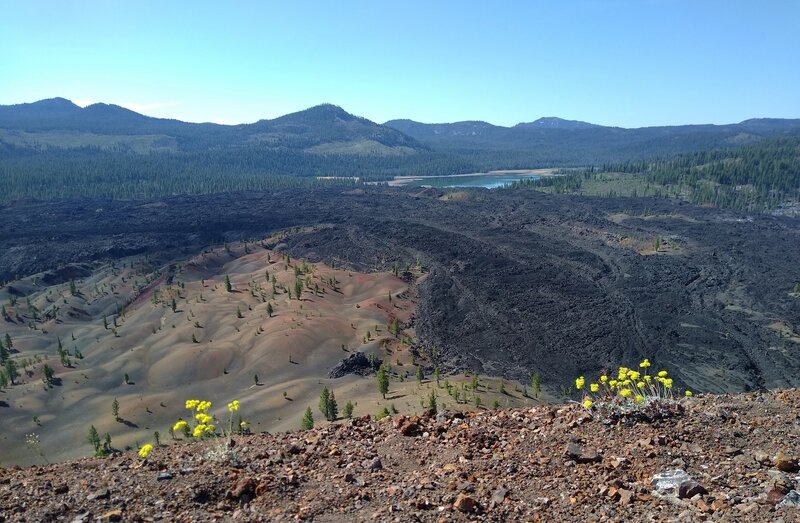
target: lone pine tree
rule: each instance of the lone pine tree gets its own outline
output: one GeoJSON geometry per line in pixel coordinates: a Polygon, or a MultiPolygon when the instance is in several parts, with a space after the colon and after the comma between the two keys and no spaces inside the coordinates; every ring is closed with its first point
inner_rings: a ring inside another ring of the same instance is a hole
{"type": "Polygon", "coordinates": [[[301,421],[301,428],[305,430],[313,429],[314,423],[313,414],[311,408],[308,406],[301,421]]]}
{"type": "Polygon", "coordinates": [[[378,370],[377,375],[377,379],[378,389],[384,399],[389,390],[389,377],[388,372],[385,365],[381,365],[378,370]]]}

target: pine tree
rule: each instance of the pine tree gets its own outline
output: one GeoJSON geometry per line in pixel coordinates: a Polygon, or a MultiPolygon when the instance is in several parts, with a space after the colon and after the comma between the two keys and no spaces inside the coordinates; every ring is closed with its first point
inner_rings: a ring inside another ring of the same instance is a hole
{"type": "Polygon", "coordinates": [[[295,296],[298,300],[301,299],[302,288],[303,286],[302,282],[300,279],[296,279],[294,285],[295,296]]]}
{"type": "Polygon", "coordinates": [[[318,407],[320,411],[325,419],[329,419],[329,410],[330,392],[327,386],[324,386],[320,394],[318,407]]]}
{"type": "Polygon", "coordinates": [[[95,455],[100,455],[101,447],[101,442],[99,434],[97,430],[94,425],[91,425],[90,429],[88,434],[87,441],[91,444],[95,451],[95,455]]]}
{"type": "Polygon", "coordinates": [[[5,362],[5,374],[10,382],[11,386],[15,384],[15,379],[19,376],[16,363],[12,359],[8,358],[5,362]]]}
{"type": "Polygon", "coordinates": [[[49,365],[45,364],[42,368],[42,381],[48,386],[52,385],[54,377],[54,371],[49,365]]]}
{"type": "Polygon", "coordinates": [[[6,348],[2,342],[0,342],[0,364],[4,364],[4,363],[9,356],[9,352],[6,348]]]}
{"type": "Polygon", "coordinates": [[[119,407],[120,405],[117,398],[115,398],[112,403],[112,414],[117,422],[121,421],[120,420],[119,415],[119,407]]]}
{"type": "Polygon", "coordinates": [[[381,365],[378,370],[377,375],[378,389],[384,399],[389,390],[389,376],[387,371],[385,365],[381,365]]]}
{"type": "Polygon", "coordinates": [[[13,344],[10,334],[6,333],[5,336],[5,344],[6,346],[9,350],[13,349],[13,344]]]}
{"type": "Polygon", "coordinates": [[[232,287],[229,276],[226,274],[224,278],[224,283],[226,291],[230,293],[231,291],[232,293],[232,287]]]}
{"type": "Polygon", "coordinates": [[[8,386],[8,379],[7,377],[4,369],[0,369],[0,389],[4,388],[8,386]]]}
{"type": "Polygon", "coordinates": [[[74,280],[70,280],[69,286],[70,294],[74,296],[77,294],[76,284],[75,284],[74,280]]]}
{"type": "Polygon", "coordinates": [[[435,414],[437,413],[438,409],[436,392],[435,389],[432,389],[428,397],[428,408],[435,414]]]}
{"type": "Polygon", "coordinates": [[[304,430],[308,430],[314,428],[314,423],[313,414],[311,408],[307,407],[301,422],[301,428],[304,430]]]}
{"type": "Polygon", "coordinates": [[[335,395],[333,390],[330,391],[328,406],[328,421],[335,421],[338,417],[338,404],[336,400],[335,395]]]}
{"type": "Polygon", "coordinates": [[[420,385],[421,385],[424,378],[424,374],[423,370],[421,366],[417,366],[416,371],[416,378],[419,386],[420,385]]]}
{"type": "Polygon", "coordinates": [[[343,416],[348,419],[352,418],[353,411],[354,409],[354,405],[352,401],[348,401],[345,405],[343,411],[343,416]]]}
{"type": "Polygon", "coordinates": [[[274,312],[274,311],[273,307],[271,303],[268,303],[267,306],[267,312],[269,317],[271,318],[274,312]]]}
{"type": "Polygon", "coordinates": [[[538,373],[534,373],[531,378],[531,387],[533,391],[537,399],[541,391],[541,377],[538,373]]]}
{"type": "Polygon", "coordinates": [[[243,315],[239,306],[237,306],[237,314],[236,312],[237,318],[242,319],[243,317],[243,315]]]}

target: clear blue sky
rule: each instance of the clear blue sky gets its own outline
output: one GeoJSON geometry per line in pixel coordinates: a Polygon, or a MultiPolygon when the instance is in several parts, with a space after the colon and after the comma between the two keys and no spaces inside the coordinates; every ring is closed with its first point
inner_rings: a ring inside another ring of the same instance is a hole
{"type": "Polygon", "coordinates": [[[83,103],[99,101],[121,104],[152,116],[230,123],[250,122],[329,102],[380,123],[393,117],[438,122],[477,119],[507,126],[549,115],[627,127],[688,123],[729,123],[752,117],[800,117],[800,0],[708,0],[416,1],[227,1],[5,0],[0,21],[0,104],[27,102],[59,95],[83,103]]]}

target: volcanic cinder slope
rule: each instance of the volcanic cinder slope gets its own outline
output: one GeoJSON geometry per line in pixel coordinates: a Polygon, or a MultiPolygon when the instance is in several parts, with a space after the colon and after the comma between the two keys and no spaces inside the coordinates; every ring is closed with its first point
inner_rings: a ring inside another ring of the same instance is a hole
{"type": "MultiPolygon", "coordinates": [[[[125,258],[106,264],[75,266],[9,283],[0,296],[10,318],[3,323],[13,342],[13,357],[23,375],[0,395],[2,418],[0,464],[28,463],[38,458],[25,449],[25,434],[36,432],[49,459],[62,460],[92,453],[85,439],[90,426],[111,435],[115,449],[151,441],[156,430],[164,441],[169,438],[168,428],[184,414],[184,400],[197,398],[215,401],[221,424],[229,422],[224,403],[237,398],[244,407],[241,413],[253,432],[297,429],[306,406],[311,406],[319,420],[318,397],[324,384],[336,391],[340,410],[348,400],[356,403],[355,414],[374,414],[386,406],[410,413],[422,409],[419,400],[426,392],[414,380],[414,321],[417,281],[426,277],[418,271],[405,273],[405,280],[386,272],[359,273],[293,259],[274,250],[285,247],[283,235],[256,242],[239,242],[166,261],[143,256],[125,258]],[[408,382],[396,382],[386,400],[379,395],[374,377],[350,375],[330,380],[328,374],[332,367],[358,349],[393,365],[395,378],[409,376],[408,382]],[[54,386],[46,387],[41,380],[44,364],[55,369],[54,386]],[[58,354],[59,344],[69,355],[70,365],[65,367],[58,354]],[[112,401],[119,401],[119,421],[112,416],[112,401]],[[401,331],[395,337],[388,327],[396,320],[401,331]],[[295,282],[302,283],[302,298],[297,300],[295,282]],[[231,291],[226,291],[225,276],[230,277],[231,291]]],[[[518,405],[528,400],[506,394],[502,404],[518,405]]],[[[429,361],[420,355],[419,364],[431,366],[429,361]]],[[[487,394],[484,402],[500,394],[487,394]]]]}

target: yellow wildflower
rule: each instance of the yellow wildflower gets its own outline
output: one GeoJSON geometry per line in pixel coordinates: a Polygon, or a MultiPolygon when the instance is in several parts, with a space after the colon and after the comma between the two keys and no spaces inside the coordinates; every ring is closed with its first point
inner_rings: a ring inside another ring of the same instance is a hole
{"type": "Polygon", "coordinates": [[[637,388],[642,389],[645,387],[645,383],[640,381],[636,383],[637,388]]]}
{"type": "Polygon", "coordinates": [[[601,375],[600,378],[600,380],[602,384],[606,384],[608,381],[608,376],[606,375],[601,375]]]}
{"type": "Polygon", "coordinates": [[[199,400],[187,400],[185,404],[186,409],[191,410],[193,410],[197,407],[200,402],[199,400]]]}
{"type": "Polygon", "coordinates": [[[212,419],[212,417],[204,413],[198,413],[195,417],[200,424],[208,424],[212,419]]]}
{"type": "Polygon", "coordinates": [[[200,401],[198,405],[197,406],[197,410],[201,412],[208,410],[212,405],[212,403],[208,401],[200,401]]]}
{"type": "Polygon", "coordinates": [[[576,390],[580,390],[584,387],[585,383],[585,379],[582,375],[575,380],[576,390]]]}
{"type": "Polygon", "coordinates": [[[595,383],[591,383],[593,384],[590,384],[590,388],[591,392],[595,393],[599,391],[599,384],[595,383]]]}
{"type": "Polygon", "coordinates": [[[644,396],[637,394],[635,397],[635,401],[636,403],[640,403],[644,400],[644,396]]]}
{"type": "Polygon", "coordinates": [[[620,394],[625,398],[628,398],[631,394],[632,393],[630,389],[625,388],[620,390],[620,394]]]}
{"type": "Polygon", "coordinates": [[[141,458],[147,458],[153,447],[151,444],[145,444],[140,448],[138,453],[141,458]]]}
{"type": "Polygon", "coordinates": [[[239,410],[240,409],[240,405],[238,400],[235,400],[227,405],[230,412],[235,412],[239,410]]]}
{"type": "Polygon", "coordinates": [[[668,375],[667,371],[663,370],[661,371],[659,371],[658,376],[663,378],[667,376],[668,375]]]}
{"type": "Polygon", "coordinates": [[[202,424],[198,424],[194,429],[193,433],[193,437],[197,438],[201,437],[205,433],[206,427],[206,426],[202,424]]]}
{"type": "Polygon", "coordinates": [[[173,427],[173,431],[176,432],[182,431],[186,429],[188,427],[188,423],[183,420],[179,420],[173,427]]]}
{"type": "Polygon", "coordinates": [[[640,373],[636,371],[630,371],[628,372],[628,376],[631,380],[635,381],[639,379],[640,375],[640,373]]]}
{"type": "Polygon", "coordinates": [[[649,384],[651,381],[652,377],[649,375],[645,375],[644,378],[645,382],[649,384]]]}
{"type": "Polygon", "coordinates": [[[688,390],[685,391],[685,396],[687,397],[691,397],[693,395],[692,391],[688,390]]]}
{"type": "Polygon", "coordinates": [[[593,402],[591,400],[587,399],[583,402],[583,406],[588,409],[589,409],[593,406],[593,402]]]}
{"type": "Polygon", "coordinates": [[[639,364],[640,368],[645,368],[645,369],[651,366],[649,359],[646,358],[639,364]]]}
{"type": "Polygon", "coordinates": [[[663,383],[664,383],[664,387],[668,389],[672,388],[673,382],[674,381],[670,378],[666,379],[665,379],[663,383]]]}

